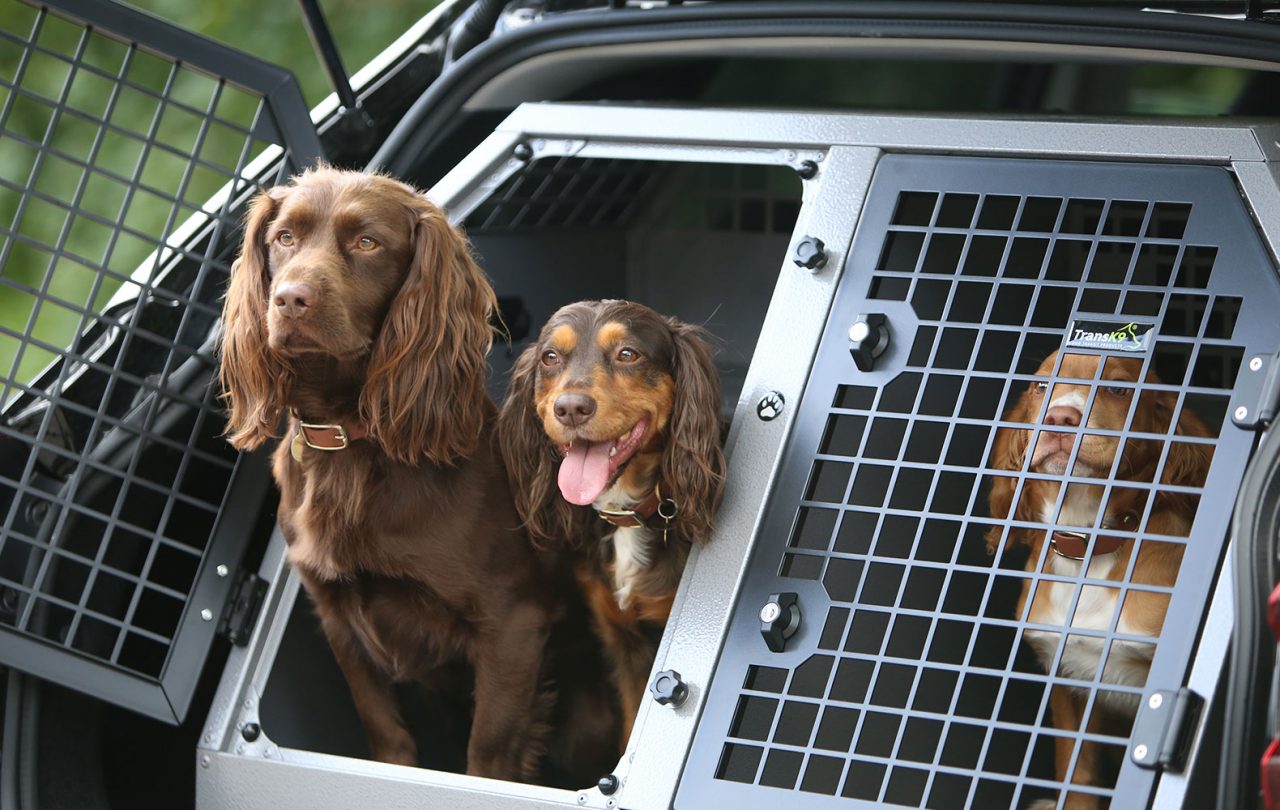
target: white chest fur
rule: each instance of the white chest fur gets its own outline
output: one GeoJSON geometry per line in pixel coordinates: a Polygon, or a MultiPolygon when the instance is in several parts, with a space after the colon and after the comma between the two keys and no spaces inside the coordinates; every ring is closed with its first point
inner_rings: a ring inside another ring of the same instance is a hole
{"type": "MultiPolygon", "coordinates": [[[[653,532],[645,526],[635,527],[619,527],[606,539],[612,541],[614,548],[613,584],[619,606],[624,609],[629,608],[635,579],[652,563],[651,554],[653,532]]],[[[620,510],[632,508],[636,501],[623,490],[620,482],[616,482],[600,495],[592,506],[598,509],[620,510]]]]}
{"type": "MultiPolygon", "coordinates": [[[[1110,631],[1115,621],[1117,632],[1138,635],[1143,632],[1125,621],[1124,615],[1116,616],[1120,608],[1119,589],[1108,578],[1120,560],[1118,553],[1095,557],[1091,561],[1085,578],[1099,583],[1078,586],[1074,583],[1041,581],[1030,584],[1035,589],[1030,620],[1036,624],[1097,631],[1110,631]]],[[[1106,683],[1141,686],[1145,683],[1154,646],[1139,642],[1117,641],[1104,651],[1105,639],[1069,633],[1057,667],[1057,676],[1080,680],[1094,680],[1104,652],[1106,657],[1101,680],[1106,683]]],[[[1057,525],[1086,528],[1094,525],[1098,503],[1095,496],[1067,499],[1057,525]]],[[[1027,630],[1025,635],[1045,668],[1052,666],[1063,634],[1042,630],[1027,630]]],[[[1072,577],[1080,575],[1084,563],[1061,556],[1049,549],[1047,553],[1046,573],[1072,577]]],[[[1097,698],[1110,708],[1132,714],[1137,708],[1139,696],[1103,690],[1097,698]]],[[[1053,515],[1042,515],[1041,519],[1049,523],[1053,515]]]]}

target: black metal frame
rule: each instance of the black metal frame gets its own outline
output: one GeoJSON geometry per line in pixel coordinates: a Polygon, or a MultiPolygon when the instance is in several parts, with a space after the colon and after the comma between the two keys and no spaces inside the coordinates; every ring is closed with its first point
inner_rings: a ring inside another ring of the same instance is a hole
{"type": "MultiPolygon", "coordinates": [[[[1064,683],[1087,691],[1090,712],[1103,692],[1136,697],[1183,685],[1224,547],[1229,513],[1221,508],[1199,509],[1189,539],[1114,530],[1130,542],[1182,544],[1184,553],[1176,589],[1122,580],[1118,589],[1172,594],[1146,685],[1128,688],[1100,680],[1045,675],[1018,645],[1027,629],[1066,633],[992,610],[1023,582],[1057,581],[1073,585],[1072,612],[1088,579],[1013,568],[995,568],[982,545],[989,526],[1050,531],[1057,525],[988,516],[985,494],[991,475],[1016,475],[1019,487],[1038,473],[994,469],[989,460],[997,429],[1041,427],[1008,421],[1007,412],[1047,353],[1060,347],[1069,319],[1083,313],[1162,324],[1154,350],[1135,356],[1169,382],[1134,387],[1175,393],[1178,405],[1210,403],[1221,430],[1216,440],[1081,428],[1071,432],[1214,444],[1214,463],[1203,488],[1187,488],[1205,504],[1229,504],[1236,492],[1255,438],[1226,415],[1241,404],[1231,393],[1239,361],[1271,354],[1280,337],[1273,313],[1280,304],[1280,284],[1228,173],[1215,168],[890,156],[878,166],[844,274],[743,585],[677,798],[677,806],[776,806],[801,792],[812,806],[849,806],[849,800],[940,807],[1013,805],[1062,787],[1045,773],[1036,741],[1056,735],[1044,717],[1051,687],[1064,683]],[[805,621],[784,653],[770,653],[760,635],[759,611],[770,593],[798,592],[805,621]],[[849,328],[861,313],[886,313],[892,342],[873,372],[857,372],[849,355],[849,328]],[[1057,200],[1053,222],[1026,228],[1020,218],[1032,197],[1057,200]],[[1078,267],[1054,266],[1056,242],[1087,243],[1078,267]],[[955,758],[952,730],[972,732],[973,757],[955,758]],[[984,337],[1013,343],[1006,359],[992,363],[984,337]],[[920,214],[897,219],[900,204],[913,194],[927,201],[920,214]],[[986,287],[984,303],[964,303],[963,284],[986,287]],[[942,653],[947,627],[961,633],[963,644],[942,653]],[[1007,207],[992,223],[984,221],[987,199],[1007,207]],[[1029,702],[1038,709],[1029,718],[1005,713],[1029,702]],[[904,422],[902,437],[884,444],[894,420],[904,422]],[[1018,262],[1016,242],[1038,245],[1018,262]],[[841,436],[849,419],[862,420],[863,429],[841,436]],[[934,433],[914,446],[916,426],[934,433]],[[883,491],[863,483],[885,474],[883,491]],[[898,253],[891,233],[911,243],[898,253]],[[988,266],[970,271],[971,255],[988,266]]],[[[1145,806],[1157,774],[1126,757],[1114,789],[1072,785],[1072,791],[1112,797],[1114,806],[1145,806]]],[[[1118,631],[1118,611],[1106,630],[1070,629],[1110,650],[1113,641],[1155,642],[1118,631]]],[[[1120,748],[1126,738],[1077,731],[1065,736],[1120,748]]],[[[1119,482],[1093,480],[1110,494],[1119,482]]]]}
{"type": "Polygon", "coordinates": [[[0,228],[0,285],[33,300],[25,329],[0,327],[0,336],[17,342],[17,359],[3,374],[5,400],[0,428],[0,495],[7,502],[0,537],[0,581],[12,609],[0,615],[4,663],[174,724],[184,719],[270,480],[262,459],[236,457],[225,445],[217,393],[211,386],[222,288],[236,250],[240,207],[259,186],[323,159],[323,150],[292,74],[113,1],[57,0],[36,6],[33,29],[0,36],[24,50],[0,112],[0,135],[35,153],[25,183],[6,177],[3,187],[20,196],[14,221],[0,228]],[[37,336],[38,319],[46,307],[55,307],[79,321],[69,348],[37,336]],[[55,99],[24,85],[26,66],[36,59],[52,61],[67,72],[55,99]],[[10,117],[19,100],[49,114],[42,139],[35,141],[14,130],[10,117]],[[25,284],[7,271],[16,245],[48,262],[38,284],[25,284]],[[130,171],[100,164],[100,148],[112,136],[137,145],[137,161],[130,171]],[[55,238],[31,234],[23,218],[29,208],[61,211],[64,218],[55,238]],[[60,273],[92,273],[87,300],[75,302],[56,292],[60,273]],[[230,87],[256,100],[257,109],[248,120],[229,118],[219,103],[230,87]],[[88,112],[70,101],[78,79],[106,88],[105,104],[88,112]],[[123,45],[117,66],[107,70],[85,56],[101,36],[123,45]],[[163,223],[130,221],[135,201],[149,196],[170,209],[163,223]],[[154,108],[147,123],[121,119],[117,101],[130,93],[154,108]],[[28,348],[54,358],[34,381],[19,379],[19,361],[28,348]],[[121,195],[117,215],[95,211],[90,186],[98,182],[121,195]],[[67,247],[74,227],[90,229],[102,256],[76,255],[67,247]],[[119,267],[115,250],[129,240],[152,253],[138,269],[119,267]],[[45,165],[69,167],[79,176],[72,187],[42,188],[45,165]],[[77,31],[71,53],[44,44],[41,33],[46,25],[77,31]],[[167,144],[169,115],[197,122],[194,140],[167,144]],[[207,104],[193,105],[174,94],[184,80],[208,84],[207,104]],[[84,153],[54,146],[62,125],[91,141],[84,153]],[[164,79],[153,85],[130,71],[144,59],[163,64],[164,79]],[[271,143],[283,147],[279,159],[251,166],[260,150],[271,143]],[[192,190],[198,173],[223,191],[192,190]],[[122,287],[103,308],[102,300],[114,284],[122,287]]]}

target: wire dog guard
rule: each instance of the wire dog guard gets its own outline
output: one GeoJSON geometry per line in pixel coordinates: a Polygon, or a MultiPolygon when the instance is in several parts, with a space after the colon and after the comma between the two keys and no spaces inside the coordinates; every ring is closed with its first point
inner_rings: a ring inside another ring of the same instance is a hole
{"type": "Polygon", "coordinates": [[[1182,686],[1222,553],[1231,504],[1254,439],[1228,419],[1238,375],[1264,373],[1280,340],[1280,290],[1229,174],[1214,168],[893,156],[879,164],[748,572],[677,797],[677,808],[722,803],[754,808],[801,800],[808,806],[1024,807],[1036,799],[1064,800],[1069,793],[1110,800],[1113,807],[1145,807],[1157,777],[1146,748],[1130,744],[1131,728],[1097,729],[1088,716],[1182,686]],[[1021,423],[1011,413],[1025,391],[1041,384],[1046,392],[1084,390],[1080,425],[1054,427],[1076,436],[1076,462],[1100,442],[1123,455],[1147,442],[1164,464],[1189,445],[1213,457],[1207,477],[1175,488],[1192,504],[1188,533],[1153,527],[1148,495],[1163,490],[1160,474],[1126,481],[1117,469],[1045,474],[993,462],[1001,430],[1047,436],[1043,405],[1021,423]],[[1176,583],[1142,579],[1132,567],[1109,579],[1091,562],[1066,574],[1049,563],[1049,543],[1030,561],[987,553],[988,542],[1017,530],[1040,536],[1113,536],[1143,552],[1181,555],[1176,583]],[[1021,492],[1040,479],[1066,493],[1049,513],[1032,517],[989,513],[990,491],[1001,477],[1021,492]],[[1068,512],[1074,487],[1104,489],[1112,501],[1139,492],[1135,519],[1105,524],[1105,534],[1068,512]],[[761,634],[771,595],[797,594],[802,625],[781,652],[771,652],[761,634]],[[1033,622],[1016,597],[1065,584],[1064,623],[1033,622]],[[883,314],[890,345],[865,371],[855,365],[856,323],[874,323],[883,314]],[[1145,599],[1168,604],[1162,631],[1145,635],[1125,625],[1120,605],[1145,599]],[[1086,696],[1079,728],[1054,726],[1050,704],[1055,686],[1086,696]],[[1127,655],[1155,653],[1146,682],[1120,681],[1115,671],[1127,655]],[[1079,778],[1086,752],[1099,749],[1119,770],[1088,783],[1079,778]],[[1128,401],[1122,423],[1103,427],[1088,417],[1110,397],[1128,401]],[[1158,398],[1172,409],[1158,430],[1138,416],[1158,398]],[[1066,780],[1055,778],[1054,746],[1063,740],[1072,754],[1066,780]],[[1133,364],[1132,383],[1110,379],[1111,364],[1133,364]],[[1208,436],[1188,435],[1186,410],[1205,423],[1208,436]],[[1068,650],[1092,650],[1092,665],[1081,670],[1068,650]],[[1116,597],[1101,619],[1096,605],[1103,595],[1116,597]],[[1137,348],[1129,335],[1149,330],[1154,336],[1137,348]],[[1048,668],[1032,653],[1031,641],[1048,652],[1048,668]],[[1048,377],[1034,374],[1048,356],[1048,377]]]}
{"type": "Polygon", "coordinates": [[[19,9],[20,30],[0,31],[0,61],[12,69],[0,78],[0,163],[4,164],[0,256],[0,403],[0,635],[1,662],[173,723],[185,715],[266,484],[260,465],[241,466],[222,440],[220,411],[210,387],[214,331],[228,269],[235,252],[240,205],[270,171],[290,172],[320,157],[320,145],[299,91],[289,74],[120,5],[67,1],[19,9]]]}

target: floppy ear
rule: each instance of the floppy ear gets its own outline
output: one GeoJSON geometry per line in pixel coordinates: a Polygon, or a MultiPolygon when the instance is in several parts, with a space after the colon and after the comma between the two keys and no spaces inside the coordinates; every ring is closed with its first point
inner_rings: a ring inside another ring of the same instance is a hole
{"type": "Polygon", "coordinates": [[[254,449],[273,436],[279,425],[291,375],[286,363],[268,349],[266,320],[269,292],[265,232],[277,209],[278,200],[285,192],[282,188],[261,192],[250,202],[240,255],[232,266],[223,311],[219,378],[228,411],[227,435],[231,444],[238,449],[254,449]]]}
{"type": "MultiPolygon", "coordinates": [[[[1181,486],[1203,487],[1212,459],[1213,445],[1182,442],[1172,442],[1170,446],[1161,477],[1163,483],[1181,486]]],[[[1174,431],[1175,435],[1202,437],[1209,437],[1213,435],[1206,424],[1184,404],[1174,431]]],[[[1173,394],[1168,408],[1171,416],[1173,394]]],[[[1163,424],[1168,425],[1169,416],[1165,416],[1163,424]]]]}
{"type": "Polygon", "coordinates": [[[662,477],[673,490],[672,496],[679,506],[675,526],[685,538],[697,542],[707,542],[714,527],[716,513],[723,495],[725,480],[725,460],[721,443],[721,395],[719,379],[705,331],[698,327],[668,319],[675,343],[674,370],[675,394],[669,429],[670,435],[662,461],[662,477]]]}
{"type": "Polygon", "coordinates": [[[360,410],[370,434],[390,457],[410,464],[425,459],[436,464],[451,464],[474,453],[491,406],[485,386],[488,372],[486,357],[494,337],[490,319],[496,309],[495,293],[470,255],[464,236],[447,221],[444,211],[421,197],[414,207],[414,257],[405,281],[391,304],[370,356],[366,381],[361,393],[360,410]]]}
{"type": "Polygon", "coordinates": [[[539,346],[535,343],[524,350],[515,364],[497,425],[498,442],[509,478],[516,508],[532,541],[541,547],[545,541],[554,544],[573,543],[582,537],[582,516],[590,511],[578,509],[564,500],[557,487],[558,459],[551,441],[546,435],[535,408],[534,398],[539,346]]]}
{"type": "MultiPolygon", "coordinates": [[[[997,430],[988,465],[990,469],[1016,472],[1022,470],[1029,443],[1029,430],[1003,427],[997,430]]],[[[989,517],[1001,520],[1012,518],[1011,510],[1013,497],[1018,478],[1010,476],[992,476],[993,482],[989,497],[989,517]]],[[[1029,422],[1032,418],[1029,398],[1025,392],[1013,408],[1004,416],[1004,421],[1029,422]]],[[[1000,542],[1001,528],[997,526],[988,532],[987,543],[989,553],[995,553],[1000,542]]],[[[1014,537],[1014,530],[1008,529],[1007,538],[1014,537]]]]}

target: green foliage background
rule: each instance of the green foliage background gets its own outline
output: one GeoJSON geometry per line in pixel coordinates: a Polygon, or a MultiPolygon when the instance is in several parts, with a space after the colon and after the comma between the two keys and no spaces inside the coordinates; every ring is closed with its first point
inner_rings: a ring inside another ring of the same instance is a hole
{"type": "MultiPolygon", "coordinates": [[[[85,38],[82,27],[39,12],[20,0],[0,0],[0,327],[15,334],[0,333],[0,372],[6,400],[13,392],[7,381],[28,382],[84,327],[152,251],[152,240],[181,222],[225,182],[245,146],[245,137],[230,127],[213,125],[202,136],[200,112],[212,106],[218,119],[247,130],[259,105],[257,97],[228,87],[217,91],[215,82],[189,69],[173,72],[169,63],[100,35],[85,38]],[[147,146],[145,134],[155,126],[156,140],[228,171],[197,168],[184,180],[186,156],[147,146]],[[112,77],[123,69],[131,83],[179,102],[163,106],[149,93],[129,88],[112,95],[112,77]],[[125,181],[138,170],[143,185],[180,198],[181,206],[145,190],[131,190],[125,181]],[[31,181],[39,194],[22,203],[21,189],[31,181]],[[75,201],[76,211],[70,216],[52,201],[75,201]],[[127,231],[114,236],[108,224],[122,218],[127,231]],[[35,30],[38,49],[29,52],[25,44],[35,30]],[[91,267],[99,261],[112,272],[104,276],[91,267]],[[29,329],[34,341],[25,346],[18,337],[29,329]],[[77,52],[83,67],[71,68],[77,52]]],[[[330,87],[293,0],[136,0],[135,6],[294,72],[311,107],[330,93],[330,87]]],[[[349,74],[369,61],[441,0],[321,0],[349,74]]]]}

